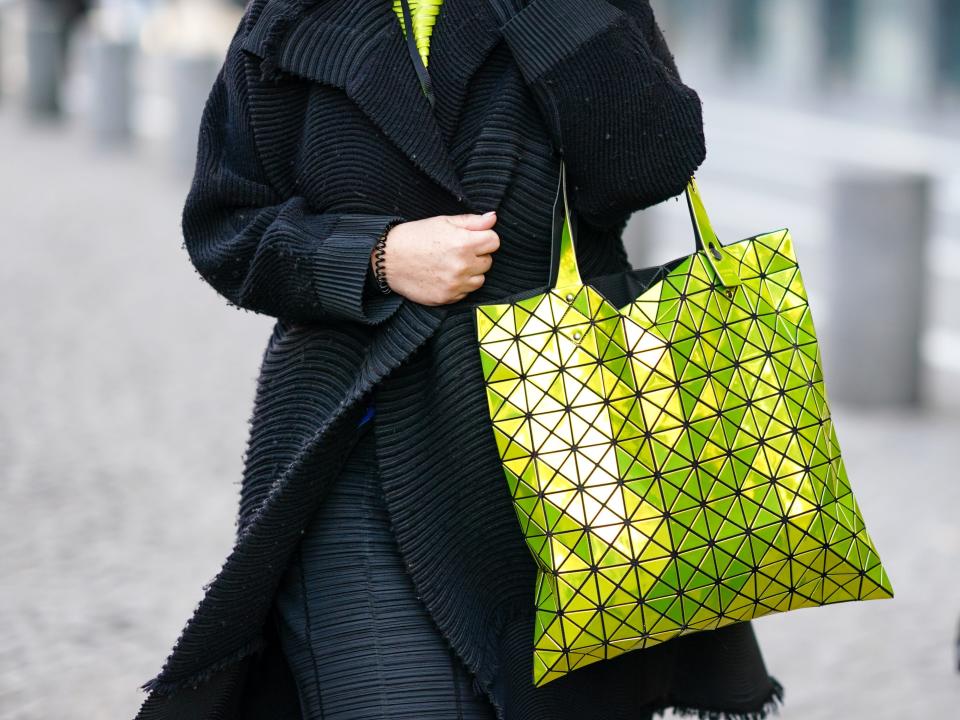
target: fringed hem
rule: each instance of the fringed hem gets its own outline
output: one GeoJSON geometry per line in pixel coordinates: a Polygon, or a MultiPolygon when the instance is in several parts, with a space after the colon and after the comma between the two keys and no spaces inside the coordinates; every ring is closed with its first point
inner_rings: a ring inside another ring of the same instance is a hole
{"type": "Polygon", "coordinates": [[[248,656],[263,649],[266,645],[263,636],[258,636],[241,648],[222,659],[205,667],[202,671],[176,681],[162,679],[162,673],[140,686],[140,689],[148,693],[155,693],[159,695],[170,695],[187,688],[196,689],[202,684],[209,680],[211,676],[224,669],[239,662],[248,656]]]}
{"type": "Polygon", "coordinates": [[[505,711],[502,705],[497,699],[494,693],[492,682],[488,680],[482,681],[475,675],[471,674],[472,678],[471,687],[474,695],[480,698],[487,700],[493,708],[495,716],[497,720],[504,720],[505,716],[505,711]]]}
{"type": "Polygon", "coordinates": [[[661,716],[668,711],[679,717],[697,718],[697,720],[765,720],[770,714],[779,714],[783,704],[784,688],[775,678],[771,678],[771,690],[759,709],[750,711],[738,711],[718,709],[702,708],[666,703],[653,710],[654,716],[661,716]]]}
{"type": "Polygon", "coordinates": [[[260,81],[268,81],[276,79],[278,72],[278,65],[277,54],[279,50],[279,41],[283,34],[299,16],[303,8],[298,4],[288,7],[278,14],[266,35],[263,46],[264,54],[260,62],[260,81]]]}
{"type": "Polygon", "coordinates": [[[319,0],[278,0],[284,5],[271,20],[262,45],[263,51],[259,67],[261,75],[259,80],[263,81],[276,80],[278,72],[280,41],[293,24],[303,16],[304,12],[319,0]]]}
{"type": "MultiPolygon", "coordinates": [[[[532,614],[532,610],[524,604],[515,603],[501,608],[495,615],[492,621],[493,629],[492,634],[486,637],[499,638],[505,625],[514,620],[532,614]]],[[[475,695],[486,698],[494,705],[500,718],[503,710],[495,698],[492,680],[481,681],[476,675],[472,675],[472,688],[475,695]]],[[[498,648],[488,645],[485,649],[485,656],[489,658],[492,664],[490,674],[495,678],[499,671],[497,652],[498,648]]]]}
{"type": "Polygon", "coordinates": [[[477,676],[471,674],[472,681],[471,683],[471,687],[474,695],[480,697],[486,697],[486,693],[484,689],[483,685],[477,676]]]}

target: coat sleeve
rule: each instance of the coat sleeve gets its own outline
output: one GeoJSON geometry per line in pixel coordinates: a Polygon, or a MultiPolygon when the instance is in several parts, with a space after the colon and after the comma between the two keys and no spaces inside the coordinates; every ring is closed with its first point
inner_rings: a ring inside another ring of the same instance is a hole
{"type": "Polygon", "coordinates": [[[183,211],[182,226],[185,247],[197,272],[234,306],[295,322],[343,320],[375,325],[389,318],[405,299],[396,293],[382,294],[371,281],[370,254],[380,233],[403,218],[388,214],[337,213],[317,212],[303,196],[279,193],[265,175],[254,136],[248,102],[246,57],[240,46],[243,36],[241,23],[211,91],[201,118],[196,169],[183,211]]]}
{"type": "Polygon", "coordinates": [[[604,225],[623,221],[630,213],[681,193],[706,154],[701,103],[697,93],[682,82],[647,0],[486,0],[494,5],[504,38],[548,125],[554,144],[565,160],[570,184],[570,200],[579,214],[592,223],[604,225]]]}

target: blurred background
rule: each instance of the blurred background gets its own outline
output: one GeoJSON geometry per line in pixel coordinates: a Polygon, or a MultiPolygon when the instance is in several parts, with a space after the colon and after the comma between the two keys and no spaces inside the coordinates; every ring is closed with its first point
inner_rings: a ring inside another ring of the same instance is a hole
{"type": "MultiPolygon", "coordinates": [[[[181,244],[179,221],[192,170],[199,114],[243,9],[237,0],[0,0],[0,177],[4,222],[0,291],[0,702],[0,720],[133,718],[144,696],[137,687],[155,674],[232,545],[238,486],[256,376],[272,319],[231,309],[195,273],[181,244]]],[[[696,177],[722,242],[784,227],[792,231],[820,334],[828,388],[852,485],[898,595],[893,601],[852,603],[767,617],[754,622],[771,672],[785,685],[787,720],[956,719],[960,714],[957,632],[960,615],[960,473],[951,452],[960,441],[960,0],[653,0],[685,81],[702,97],[709,157],[696,177]]],[[[633,216],[625,235],[635,267],[663,262],[693,250],[686,207],[674,199],[633,216]]]]}

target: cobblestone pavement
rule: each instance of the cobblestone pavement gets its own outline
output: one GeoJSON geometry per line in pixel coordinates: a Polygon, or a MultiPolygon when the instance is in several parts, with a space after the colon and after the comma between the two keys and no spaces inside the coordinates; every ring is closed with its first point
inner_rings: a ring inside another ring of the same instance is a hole
{"type": "MultiPolygon", "coordinates": [[[[151,152],[97,153],[82,132],[65,128],[30,128],[10,109],[0,113],[0,185],[5,190],[3,253],[0,271],[0,448],[3,500],[0,510],[0,714],[1,720],[115,720],[133,717],[143,697],[137,686],[156,672],[231,545],[238,479],[257,369],[271,320],[227,307],[194,273],[180,244],[178,222],[187,180],[170,174],[151,152]]],[[[960,608],[960,480],[951,454],[960,437],[960,422],[946,418],[837,411],[838,431],[862,508],[898,592],[895,600],[809,609],[756,621],[770,670],[786,685],[786,720],[954,719],[960,706],[960,680],[951,650],[960,608]]]]}

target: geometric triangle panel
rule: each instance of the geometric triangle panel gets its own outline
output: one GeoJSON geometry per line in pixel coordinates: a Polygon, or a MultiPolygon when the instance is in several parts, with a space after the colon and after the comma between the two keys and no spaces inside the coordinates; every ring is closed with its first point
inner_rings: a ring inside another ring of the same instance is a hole
{"type": "Polygon", "coordinates": [[[850,488],[827,401],[816,334],[789,232],[782,230],[722,247],[736,261],[740,282],[732,287],[717,285],[709,261],[702,250],[666,267],[644,292],[623,308],[614,307],[593,287],[578,283],[512,302],[476,306],[475,318],[491,424],[518,520],[537,567],[533,681],[538,687],[580,667],[677,637],[796,608],[892,597],[893,591],[850,488]]]}

